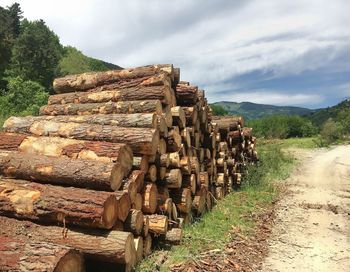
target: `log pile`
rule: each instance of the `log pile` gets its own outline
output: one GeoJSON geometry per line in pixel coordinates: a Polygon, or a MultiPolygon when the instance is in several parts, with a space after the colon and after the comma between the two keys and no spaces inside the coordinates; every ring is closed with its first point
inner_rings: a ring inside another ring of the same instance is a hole
{"type": "MultiPolygon", "coordinates": [[[[122,265],[129,271],[144,257],[150,254],[154,243],[178,244],[182,239],[182,227],[211,209],[219,199],[240,185],[245,165],[256,162],[258,158],[255,149],[256,140],[252,135],[251,129],[245,128],[243,118],[212,116],[204,91],[180,79],[180,70],[170,65],[152,65],[130,69],[74,75],[56,79],[53,84],[56,94],[50,96],[47,105],[40,108],[40,116],[11,117],[4,124],[5,132],[0,132],[0,239],[15,239],[20,244],[28,242],[28,246],[48,242],[50,246],[44,249],[56,256],[49,265],[63,265],[60,255],[75,256],[73,261],[67,261],[70,271],[80,271],[83,265],[82,256],[90,263],[94,261],[122,265]]],[[[6,252],[7,248],[0,248],[0,260],[6,252]]]]}

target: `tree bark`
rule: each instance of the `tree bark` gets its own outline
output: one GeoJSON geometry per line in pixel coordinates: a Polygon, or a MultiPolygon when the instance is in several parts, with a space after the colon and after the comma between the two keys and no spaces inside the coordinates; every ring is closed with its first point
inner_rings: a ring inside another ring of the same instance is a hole
{"type": "Polygon", "coordinates": [[[56,186],[46,185],[18,180],[0,179],[0,214],[12,217],[34,220],[41,222],[53,223],[60,222],[87,227],[108,229],[112,228],[118,217],[116,195],[113,193],[93,191],[84,189],[68,187],[67,188],[56,186]]]}
{"type": "Polygon", "coordinates": [[[181,241],[183,236],[183,230],[180,228],[174,228],[168,231],[167,232],[165,236],[165,241],[168,243],[177,245],[180,244],[181,241]]]}
{"type": "Polygon", "coordinates": [[[170,64],[165,65],[152,65],[128,69],[106,71],[104,72],[92,72],[75,75],[70,75],[60,78],[56,78],[53,83],[53,86],[56,93],[60,93],[80,91],[91,89],[100,86],[114,83],[114,86],[133,86],[137,85],[148,86],[163,84],[158,82],[164,78],[163,74],[168,75],[172,80],[174,77],[174,67],[170,64]]]}
{"type": "Polygon", "coordinates": [[[39,225],[29,221],[21,221],[10,218],[0,216],[0,235],[14,235],[26,241],[36,241],[66,246],[77,250],[83,252],[88,259],[96,260],[113,263],[129,263],[132,255],[136,252],[132,251],[133,236],[130,232],[112,231],[100,231],[72,228],[67,229],[55,226],[47,226],[39,225]]]}
{"type": "Polygon", "coordinates": [[[124,170],[119,163],[107,163],[89,160],[78,160],[62,157],[53,157],[29,154],[21,152],[11,151],[2,151],[0,154],[0,173],[4,176],[20,179],[29,179],[36,182],[60,185],[68,185],[76,187],[96,189],[101,190],[114,191],[120,188],[124,174],[124,170]]]}
{"type": "Polygon", "coordinates": [[[20,134],[0,132],[0,150],[19,151],[35,155],[42,155],[54,157],[67,157],[73,159],[80,159],[95,160],[105,162],[105,163],[114,162],[118,163],[122,165],[125,173],[128,173],[131,169],[131,165],[133,158],[133,154],[131,148],[125,144],[99,141],[89,141],[70,139],[55,137],[37,137],[20,134]]]}
{"type": "Polygon", "coordinates": [[[160,100],[163,104],[167,104],[171,103],[171,87],[164,85],[162,86],[157,86],[145,87],[141,86],[126,88],[115,88],[108,90],[101,90],[90,92],[76,92],[51,95],[48,100],[48,105],[63,104],[69,104],[73,103],[78,104],[93,103],[116,102],[124,101],[147,100],[160,100]]]}
{"type": "Polygon", "coordinates": [[[14,132],[28,134],[33,134],[39,136],[59,136],[63,138],[71,138],[81,140],[107,141],[109,142],[129,144],[135,154],[141,154],[150,155],[155,154],[158,146],[159,138],[159,134],[158,130],[147,128],[128,128],[104,125],[71,123],[66,123],[47,121],[33,121],[29,118],[21,117],[11,117],[5,122],[4,127],[7,132],[14,132]]]}
{"type": "Polygon", "coordinates": [[[61,104],[45,105],[40,108],[40,115],[49,115],[53,116],[60,115],[80,115],[103,114],[115,114],[148,113],[155,113],[161,116],[162,112],[162,106],[161,101],[157,100],[136,100],[132,101],[126,101],[98,103],[91,103],[77,104],[73,103],[65,104],[61,104]]]}
{"type": "Polygon", "coordinates": [[[70,247],[43,242],[22,241],[16,237],[9,237],[1,235],[0,238],[1,243],[0,250],[0,271],[9,271],[13,272],[20,271],[38,271],[57,272],[72,271],[81,272],[85,271],[84,261],[83,257],[79,252],[69,248],[70,247]]]}

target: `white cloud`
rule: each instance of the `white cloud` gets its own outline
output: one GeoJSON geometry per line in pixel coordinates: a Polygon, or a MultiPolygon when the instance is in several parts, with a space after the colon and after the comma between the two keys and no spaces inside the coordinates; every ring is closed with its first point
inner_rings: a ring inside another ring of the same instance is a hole
{"type": "MultiPolygon", "coordinates": [[[[269,76],[278,77],[301,74],[305,72],[325,68],[331,71],[350,71],[350,62],[339,63],[342,55],[349,55],[350,43],[350,17],[347,13],[350,9],[350,0],[293,0],[272,0],[268,1],[250,0],[237,1],[225,0],[212,1],[176,0],[172,1],[154,0],[145,1],[141,0],[126,1],[118,0],[62,0],[58,1],[36,0],[15,0],[21,4],[25,16],[32,20],[42,18],[59,36],[63,43],[75,46],[88,55],[126,67],[155,63],[173,63],[181,68],[181,77],[203,87],[208,87],[208,94],[223,90],[219,88],[236,90],[237,84],[233,81],[236,76],[255,71],[269,72],[269,76]]],[[[1,5],[11,4],[14,0],[2,0],[1,5]]],[[[308,99],[296,97],[294,101],[299,101],[308,99]]]]}
{"type": "Polygon", "coordinates": [[[299,93],[293,94],[287,94],[282,91],[278,92],[279,91],[257,90],[250,92],[245,92],[229,94],[224,94],[216,93],[213,97],[209,95],[213,101],[226,101],[245,102],[249,101],[249,102],[265,104],[282,105],[303,105],[307,104],[312,105],[318,104],[324,100],[324,98],[322,95],[314,94],[303,94],[299,93]]]}

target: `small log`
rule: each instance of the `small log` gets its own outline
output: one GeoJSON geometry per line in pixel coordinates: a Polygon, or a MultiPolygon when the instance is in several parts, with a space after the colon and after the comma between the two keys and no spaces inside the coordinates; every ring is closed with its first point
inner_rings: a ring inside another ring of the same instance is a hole
{"type": "Polygon", "coordinates": [[[181,132],[182,141],[185,143],[187,147],[191,146],[191,135],[187,126],[186,128],[184,128],[181,132]]]}
{"type": "Polygon", "coordinates": [[[180,161],[180,165],[181,171],[185,174],[191,174],[192,169],[190,157],[188,156],[183,156],[180,161]]]}
{"type": "Polygon", "coordinates": [[[186,118],[185,113],[182,108],[183,107],[177,106],[171,108],[171,112],[173,119],[173,125],[178,126],[180,128],[184,128],[186,125],[186,118]]]}
{"type": "Polygon", "coordinates": [[[133,209],[131,209],[128,216],[125,221],[124,223],[124,227],[125,231],[131,232],[135,235],[141,235],[141,233],[143,228],[143,224],[144,220],[143,219],[143,215],[141,211],[133,209]]]}
{"type": "Polygon", "coordinates": [[[171,216],[172,213],[173,203],[171,198],[168,198],[164,201],[163,202],[161,198],[158,198],[158,202],[157,211],[158,214],[164,214],[170,216],[171,216]]]}
{"type": "Polygon", "coordinates": [[[199,216],[203,214],[205,210],[206,207],[207,191],[206,187],[201,187],[196,193],[196,194],[194,197],[192,207],[195,211],[196,215],[199,216]]]}
{"type": "Polygon", "coordinates": [[[180,244],[182,240],[183,234],[183,229],[179,228],[173,228],[170,230],[168,230],[165,236],[165,241],[168,243],[176,245],[180,244]]]}
{"type": "Polygon", "coordinates": [[[139,263],[143,258],[144,247],[143,242],[143,237],[141,236],[134,238],[134,243],[136,251],[136,263],[139,263]]]}
{"type": "Polygon", "coordinates": [[[197,179],[195,174],[190,174],[192,175],[183,175],[183,178],[182,187],[190,189],[193,196],[196,192],[197,184],[197,179]]]}
{"type": "Polygon", "coordinates": [[[138,210],[140,210],[141,212],[142,208],[143,202],[142,194],[140,193],[139,192],[136,196],[135,201],[132,205],[132,208],[138,210]]]}
{"type": "Polygon", "coordinates": [[[171,152],[173,153],[169,153],[169,157],[170,161],[169,166],[173,168],[180,168],[181,166],[180,161],[181,161],[179,152],[171,152]]]}
{"type": "Polygon", "coordinates": [[[36,183],[17,180],[12,180],[0,179],[0,214],[8,216],[50,223],[61,222],[82,226],[108,229],[112,228],[118,217],[116,195],[112,193],[93,191],[77,188],[67,188],[49,185],[44,185],[36,183]]]}
{"type": "Polygon", "coordinates": [[[200,172],[198,176],[199,178],[199,183],[200,187],[205,186],[203,187],[209,188],[209,177],[208,172],[200,172]]]}
{"type": "Polygon", "coordinates": [[[160,155],[161,153],[161,155],[166,153],[167,151],[167,144],[165,140],[161,138],[159,141],[158,148],[158,150],[157,150],[160,155]]]}
{"type": "Polygon", "coordinates": [[[146,175],[146,180],[151,182],[155,182],[157,179],[157,167],[154,165],[149,165],[149,167],[148,171],[146,175]]]}
{"type": "Polygon", "coordinates": [[[157,204],[157,195],[158,193],[156,184],[152,183],[145,183],[142,192],[142,212],[148,214],[152,214],[156,212],[157,204]]]}
{"type": "Polygon", "coordinates": [[[181,135],[174,129],[173,129],[169,131],[168,136],[166,139],[167,145],[167,152],[177,152],[181,148],[182,138],[181,140],[181,135]]]}
{"type": "Polygon", "coordinates": [[[0,173],[4,176],[20,179],[28,179],[39,182],[60,185],[69,185],[77,187],[114,191],[119,189],[121,187],[123,176],[125,175],[124,170],[119,163],[107,163],[89,160],[74,160],[69,158],[61,157],[56,158],[46,156],[29,154],[21,152],[7,151],[2,151],[0,154],[0,173]]]}
{"type": "Polygon", "coordinates": [[[84,260],[82,255],[77,251],[73,250],[68,247],[44,242],[26,242],[14,237],[9,237],[0,235],[1,246],[0,249],[0,267],[1,271],[38,271],[57,272],[72,271],[81,272],[85,271],[84,260]]]}
{"type": "Polygon", "coordinates": [[[133,160],[133,164],[132,168],[136,170],[140,170],[146,173],[148,170],[149,157],[145,155],[141,157],[134,157],[133,160]]]}
{"type": "Polygon", "coordinates": [[[170,171],[166,173],[165,179],[167,187],[170,188],[181,188],[182,184],[182,174],[180,169],[171,169],[170,171]]]}
{"type": "Polygon", "coordinates": [[[194,107],[182,107],[185,114],[186,122],[187,125],[190,126],[194,125],[197,121],[198,115],[197,107],[193,106],[194,107]]]}
{"type": "Polygon", "coordinates": [[[42,155],[56,157],[67,157],[73,159],[80,159],[95,160],[105,162],[116,162],[122,165],[125,170],[124,172],[127,173],[131,170],[131,163],[133,159],[133,156],[131,148],[125,144],[99,141],[90,141],[67,139],[56,137],[36,137],[20,134],[0,132],[0,149],[2,150],[19,151],[35,155],[42,155]]]}
{"type": "Polygon", "coordinates": [[[188,213],[191,211],[192,203],[191,190],[187,188],[182,188],[178,189],[173,189],[170,191],[170,195],[176,205],[176,206],[179,210],[180,211],[184,213],[188,213]]]}
{"type": "Polygon", "coordinates": [[[149,256],[152,252],[152,238],[150,234],[148,234],[148,235],[144,237],[144,242],[143,240],[144,248],[144,257],[145,257],[149,256]]]}
{"type": "Polygon", "coordinates": [[[67,123],[47,121],[34,121],[30,118],[24,117],[12,117],[7,119],[4,125],[5,130],[9,132],[15,132],[40,136],[58,136],[64,138],[72,138],[80,140],[93,140],[124,143],[129,144],[135,154],[151,155],[155,153],[157,149],[159,140],[159,134],[158,130],[147,128],[128,128],[104,125],[91,124],[67,123]]]}
{"type": "Polygon", "coordinates": [[[40,108],[40,115],[49,115],[53,116],[62,115],[80,115],[103,114],[117,114],[140,113],[155,113],[158,115],[162,115],[162,106],[161,101],[157,100],[137,100],[133,101],[129,101],[111,102],[111,101],[103,103],[94,103],[76,104],[72,103],[68,104],[63,104],[45,105],[40,108]]]}
{"type": "Polygon", "coordinates": [[[145,237],[148,235],[149,231],[149,220],[148,215],[144,215],[143,218],[143,223],[142,236],[145,237]]]}
{"type": "Polygon", "coordinates": [[[163,215],[158,215],[154,214],[148,216],[149,218],[149,231],[156,234],[166,234],[168,226],[168,217],[163,215]]]}
{"type": "Polygon", "coordinates": [[[13,235],[30,243],[34,241],[37,242],[51,243],[70,247],[83,253],[89,259],[113,263],[129,263],[131,258],[134,253],[132,246],[133,240],[133,236],[131,233],[118,231],[109,231],[78,229],[74,228],[64,229],[62,227],[54,226],[47,226],[39,225],[29,221],[22,221],[0,216],[0,235],[13,235]]]}
{"type": "Polygon", "coordinates": [[[172,212],[171,216],[173,220],[173,221],[177,221],[178,219],[178,214],[177,207],[175,203],[173,203],[172,212]]]}
{"type": "Polygon", "coordinates": [[[144,182],[145,174],[146,173],[140,170],[133,170],[129,176],[128,176],[127,180],[135,182],[136,186],[136,190],[138,193],[142,190],[144,182]]]}

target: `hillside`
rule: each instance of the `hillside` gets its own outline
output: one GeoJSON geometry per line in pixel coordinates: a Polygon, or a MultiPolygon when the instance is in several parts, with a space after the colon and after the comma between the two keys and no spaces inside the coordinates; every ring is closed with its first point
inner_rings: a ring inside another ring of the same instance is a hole
{"type": "Polygon", "coordinates": [[[259,104],[248,102],[243,102],[239,103],[235,102],[221,101],[223,102],[218,102],[212,104],[214,105],[219,105],[229,112],[229,114],[236,115],[242,115],[248,120],[263,118],[264,117],[278,114],[281,115],[303,115],[310,114],[315,111],[306,108],[289,106],[277,106],[271,105],[259,104]]]}
{"type": "Polygon", "coordinates": [[[305,116],[307,118],[311,120],[316,126],[320,127],[324,122],[330,118],[331,118],[337,121],[342,121],[344,120],[339,120],[337,119],[342,119],[349,118],[346,116],[349,116],[350,112],[350,99],[347,99],[334,106],[321,109],[318,110],[310,113],[305,116]]]}

